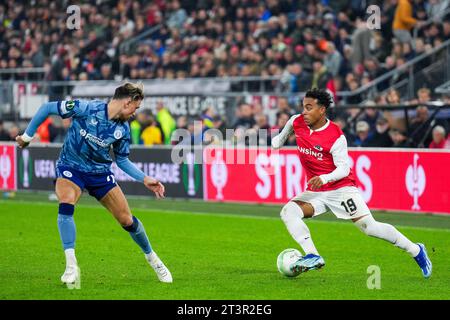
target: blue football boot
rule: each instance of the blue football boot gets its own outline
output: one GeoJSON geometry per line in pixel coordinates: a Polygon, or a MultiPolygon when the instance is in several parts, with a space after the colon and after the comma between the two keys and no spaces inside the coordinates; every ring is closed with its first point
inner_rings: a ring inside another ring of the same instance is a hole
{"type": "Polygon", "coordinates": [[[425,278],[429,278],[431,276],[432,272],[432,264],[427,254],[426,248],[425,248],[424,244],[418,243],[417,244],[420,248],[419,254],[415,257],[414,258],[417,263],[421,269],[422,273],[425,278]]]}
{"type": "Polygon", "coordinates": [[[298,274],[306,272],[310,270],[320,269],[321,268],[325,265],[325,261],[324,260],[321,256],[313,254],[308,254],[298,260],[294,263],[290,267],[292,271],[298,274]]]}

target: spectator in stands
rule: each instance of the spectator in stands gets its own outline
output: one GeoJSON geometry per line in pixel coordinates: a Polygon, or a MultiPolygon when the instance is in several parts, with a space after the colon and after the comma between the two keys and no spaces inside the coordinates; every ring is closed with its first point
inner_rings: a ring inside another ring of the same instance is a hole
{"type": "Polygon", "coordinates": [[[328,41],[327,44],[326,50],[326,54],[324,58],[324,64],[333,77],[337,76],[340,69],[343,58],[341,54],[336,50],[335,46],[332,42],[328,41]]]}
{"type": "Polygon", "coordinates": [[[253,128],[255,129],[257,133],[258,145],[266,146],[270,146],[271,144],[271,135],[270,124],[269,126],[267,115],[266,115],[262,113],[259,113],[255,115],[255,120],[256,124],[253,128]]]}
{"type": "Polygon", "coordinates": [[[420,88],[417,93],[418,99],[417,103],[423,103],[425,104],[430,102],[431,100],[431,93],[430,89],[426,88],[420,88]]]}
{"type": "Polygon", "coordinates": [[[146,110],[140,111],[142,112],[137,113],[135,118],[130,124],[131,138],[132,144],[142,144],[141,135],[141,134],[145,128],[146,128],[149,123],[149,114],[146,110]]]}
{"type": "Polygon", "coordinates": [[[420,28],[424,22],[420,21],[413,17],[413,7],[412,0],[399,0],[396,9],[393,23],[392,27],[394,36],[402,43],[411,43],[412,39],[411,34],[411,30],[416,26],[420,28]]]}
{"type": "Polygon", "coordinates": [[[443,39],[449,39],[450,37],[450,15],[447,15],[443,24],[443,26],[442,35],[443,39]]]}
{"type": "Polygon", "coordinates": [[[271,135],[277,134],[277,133],[281,132],[284,127],[289,120],[291,116],[289,113],[283,112],[281,112],[277,114],[275,126],[274,124],[271,128],[271,135]]]}
{"type": "Polygon", "coordinates": [[[102,66],[101,64],[99,80],[114,80],[114,77],[112,73],[111,65],[109,64],[103,64],[102,66]]]}
{"type": "Polygon", "coordinates": [[[170,113],[166,107],[165,109],[163,102],[158,100],[157,104],[156,109],[157,112],[156,117],[157,122],[159,122],[161,126],[163,135],[164,135],[164,144],[171,144],[171,136],[173,132],[176,128],[176,122],[170,113]]]}
{"type": "MultiPolygon", "coordinates": [[[[291,116],[290,114],[283,112],[281,112],[278,116],[275,125],[271,127],[270,132],[270,136],[273,137],[283,130],[283,129],[289,120],[291,116]]],[[[296,144],[295,135],[291,135],[288,139],[285,145],[290,146],[295,146],[296,144]]]]}
{"type": "MultiPolygon", "coordinates": [[[[203,122],[198,119],[190,119],[188,125],[188,129],[191,134],[191,145],[199,145],[203,144],[205,131],[203,129],[203,122]]],[[[206,143],[210,143],[209,139],[206,143]]]]}
{"type": "Polygon", "coordinates": [[[311,85],[312,88],[325,88],[327,84],[331,77],[330,73],[328,71],[326,66],[324,65],[322,60],[318,59],[314,61],[313,66],[312,84],[311,85]]]}
{"type": "Polygon", "coordinates": [[[286,113],[291,116],[295,113],[292,109],[289,103],[289,101],[287,97],[278,97],[277,102],[277,114],[276,112],[277,118],[282,113],[286,113]]]}
{"type": "Polygon", "coordinates": [[[386,118],[382,117],[379,117],[376,122],[376,129],[371,142],[370,142],[369,146],[374,147],[391,147],[393,144],[392,138],[389,134],[390,126],[386,118]]]}
{"type": "Polygon", "coordinates": [[[9,141],[10,139],[9,133],[4,129],[4,125],[3,120],[0,119],[0,141],[9,141]]]}
{"type": "Polygon", "coordinates": [[[376,131],[375,129],[377,121],[382,115],[379,109],[374,108],[369,106],[371,106],[375,105],[375,101],[368,101],[365,103],[366,107],[364,108],[364,112],[362,115],[360,119],[368,123],[370,128],[370,132],[373,133],[376,131]]]}
{"type": "Polygon", "coordinates": [[[358,89],[358,84],[357,80],[354,79],[349,81],[349,90],[352,91],[352,95],[346,97],[346,103],[349,104],[354,104],[356,105],[362,102],[363,100],[363,98],[360,93],[355,93],[358,89]]]}
{"type": "Polygon", "coordinates": [[[446,0],[430,0],[426,8],[427,13],[428,17],[433,18],[437,21],[439,19],[440,19],[445,12],[448,8],[450,4],[450,1],[446,0]]]}
{"type": "Polygon", "coordinates": [[[150,115],[148,118],[148,125],[142,132],[140,137],[144,145],[147,146],[160,145],[164,143],[162,131],[160,127],[157,123],[154,117],[155,116],[150,115]]]}
{"type": "Polygon", "coordinates": [[[360,19],[357,19],[356,24],[357,27],[351,36],[352,40],[353,53],[352,58],[352,65],[353,67],[364,62],[365,59],[371,57],[370,46],[372,39],[373,35],[371,30],[367,28],[366,22],[360,19]]]}
{"type": "Polygon", "coordinates": [[[412,142],[413,146],[418,147],[428,146],[431,142],[432,138],[430,133],[429,135],[429,112],[428,107],[424,106],[418,106],[416,109],[416,116],[412,119],[411,124],[410,131],[411,133],[410,138],[412,142]]]}
{"type": "Polygon", "coordinates": [[[337,124],[344,134],[344,137],[345,135],[347,141],[347,145],[352,146],[354,143],[355,137],[351,131],[349,129],[349,125],[348,127],[347,122],[344,118],[340,117],[338,117],[333,120],[333,122],[335,122],[337,124]]]}
{"type": "Polygon", "coordinates": [[[432,133],[432,140],[428,147],[431,149],[443,149],[447,147],[447,138],[446,140],[447,135],[444,128],[443,127],[438,125],[433,128],[432,133]]]}
{"type": "Polygon", "coordinates": [[[354,141],[353,142],[353,146],[358,147],[369,147],[372,140],[373,136],[370,131],[370,128],[368,123],[364,121],[358,121],[356,125],[356,136],[354,141]]]}
{"type": "MultiPolygon", "coordinates": [[[[48,76],[47,80],[52,81],[62,81],[66,80],[63,71],[65,67],[65,61],[67,58],[67,50],[63,46],[59,46],[58,50],[54,60],[52,63],[50,72],[48,76]]],[[[49,86],[49,101],[59,101],[64,100],[65,96],[64,95],[64,86],[60,85],[49,86]]]]}
{"type": "Polygon", "coordinates": [[[386,101],[388,104],[397,105],[401,103],[400,96],[399,92],[395,89],[393,89],[393,88],[389,90],[386,97],[386,101]]]}
{"type": "Polygon", "coordinates": [[[301,64],[299,63],[294,63],[292,66],[292,72],[294,77],[294,81],[296,81],[296,91],[292,91],[295,92],[305,92],[309,89],[312,82],[312,79],[311,74],[304,70],[301,64]]]}
{"type": "Polygon", "coordinates": [[[181,8],[180,3],[178,0],[174,0],[176,1],[172,1],[169,5],[171,9],[171,12],[169,13],[169,17],[167,21],[167,24],[169,28],[181,29],[183,26],[187,18],[187,14],[184,8],[181,8]]]}
{"type": "Polygon", "coordinates": [[[200,117],[203,122],[204,128],[205,131],[214,127],[213,120],[213,119],[215,115],[215,110],[213,106],[210,106],[206,108],[205,109],[200,117]]]}
{"type": "Polygon", "coordinates": [[[391,129],[389,132],[390,135],[392,139],[393,143],[392,147],[397,148],[406,148],[410,147],[410,145],[407,140],[407,135],[402,131],[398,129],[391,129]]]}
{"type": "Polygon", "coordinates": [[[245,130],[252,128],[255,124],[254,116],[253,111],[251,105],[247,104],[248,103],[244,103],[239,106],[239,107],[237,111],[238,112],[237,119],[233,127],[235,129],[241,128],[245,130]]]}
{"type": "Polygon", "coordinates": [[[176,121],[176,128],[179,129],[187,129],[188,127],[188,118],[185,116],[179,116],[176,121]]]}

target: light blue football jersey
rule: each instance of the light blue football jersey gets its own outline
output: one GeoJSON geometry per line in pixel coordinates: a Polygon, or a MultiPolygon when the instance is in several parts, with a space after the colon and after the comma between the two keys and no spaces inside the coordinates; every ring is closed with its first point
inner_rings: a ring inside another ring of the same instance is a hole
{"type": "Polygon", "coordinates": [[[66,135],[57,165],[65,165],[73,168],[79,171],[89,173],[104,173],[110,171],[111,164],[113,160],[110,152],[112,148],[115,155],[119,157],[128,157],[130,150],[130,128],[128,122],[124,122],[119,120],[108,120],[107,102],[99,100],[86,101],[80,100],[72,100],[70,101],[59,101],[57,104],[58,112],[62,118],[67,118],[72,117],[72,123],[66,135]]]}

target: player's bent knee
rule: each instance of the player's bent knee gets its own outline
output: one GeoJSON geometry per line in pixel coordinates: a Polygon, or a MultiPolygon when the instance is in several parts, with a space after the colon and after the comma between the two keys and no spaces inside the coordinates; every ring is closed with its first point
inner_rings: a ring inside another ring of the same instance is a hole
{"type": "Polygon", "coordinates": [[[58,190],[57,195],[60,204],[61,203],[66,203],[70,204],[75,205],[78,199],[78,194],[73,190],[67,189],[69,190],[58,190]]]}
{"type": "Polygon", "coordinates": [[[360,231],[369,236],[375,237],[378,233],[377,232],[378,226],[378,222],[374,220],[374,219],[371,215],[367,215],[358,220],[354,222],[360,231]]]}
{"type": "Polygon", "coordinates": [[[120,225],[123,227],[129,226],[133,224],[133,220],[132,216],[127,214],[124,214],[117,218],[117,219],[120,225]]]}
{"type": "Polygon", "coordinates": [[[136,217],[132,216],[130,216],[131,222],[125,225],[122,224],[122,228],[127,231],[130,232],[136,232],[137,228],[138,230],[139,223],[138,219],[136,217]]]}
{"type": "Polygon", "coordinates": [[[302,209],[298,206],[295,202],[289,201],[282,209],[280,212],[280,216],[283,221],[285,221],[289,219],[291,217],[300,216],[300,218],[303,218],[304,216],[302,209]]]}

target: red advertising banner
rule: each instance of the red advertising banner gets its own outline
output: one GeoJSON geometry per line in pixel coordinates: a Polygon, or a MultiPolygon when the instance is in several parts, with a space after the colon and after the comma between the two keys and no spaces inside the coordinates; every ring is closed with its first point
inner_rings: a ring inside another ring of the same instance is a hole
{"type": "MultiPolygon", "coordinates": [[[[350,161],[359,188],[370,209],[378,209],[417,212],[430,212],[450,214],[450,152],[415,150],[386,149],[382,150],[366,149],[354,149],[349,151],[350,161]]],[[[300,162],[297,149],[269,150],[245,149],[205,149],[204,154],[204,200],[213,201],[247,202],[258,203],[285,203],[293,197],[306,189],[306,176],[300,162]]]]}
{"type": "Polygon", "coordinates": [[[11,144],[0,144],[0,190],[17,190],[16,177],[16,161],[15,146],[11,144]]]}

